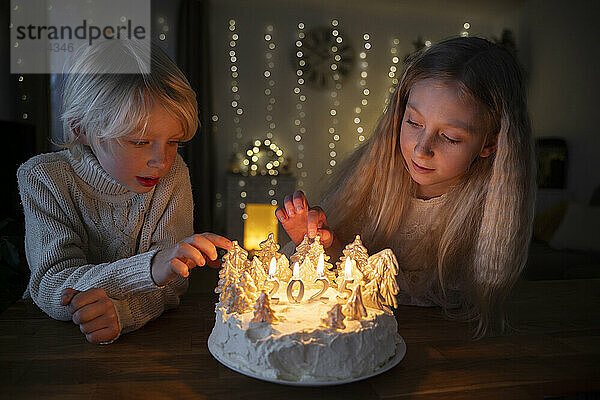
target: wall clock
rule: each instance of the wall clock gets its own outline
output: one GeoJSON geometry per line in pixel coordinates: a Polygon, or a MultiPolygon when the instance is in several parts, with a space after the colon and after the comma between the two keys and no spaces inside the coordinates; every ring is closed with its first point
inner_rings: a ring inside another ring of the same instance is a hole
{"type": "Polygon", "coordinates": [[[354,64],[354,51],[347,37],[338,28],[318,27],[308,31],[300,47],[295,47],[295,52],[300,51],[303,55],[299,58],[294,53],[294,60],[298,69],[302,70],[305,81],[309,86],[318,89],[325,89],[335,86],[337,73],[337,82],[342,82],[350,73],[354,64]],[[337,39],[342,38],[341,44],[337,39]]]}

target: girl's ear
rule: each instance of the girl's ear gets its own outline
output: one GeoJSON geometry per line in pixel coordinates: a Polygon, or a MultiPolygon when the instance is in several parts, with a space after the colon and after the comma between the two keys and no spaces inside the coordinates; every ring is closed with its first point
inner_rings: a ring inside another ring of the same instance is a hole
{"type": "Polygon", "coordinates": [[[479,157],[484,158],[488,157],[495,153],[497,149],[498,134],[496,134],[489,138],[487,142],[481,150],[479,154],[479,157]]]}

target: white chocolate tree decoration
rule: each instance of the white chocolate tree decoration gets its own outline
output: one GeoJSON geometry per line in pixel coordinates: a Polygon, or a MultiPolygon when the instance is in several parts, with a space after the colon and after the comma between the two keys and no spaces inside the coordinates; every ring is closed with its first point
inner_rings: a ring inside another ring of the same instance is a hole
{"type": "Polygon", "coordinates": [[[279,244],[275,241],[273,233],[269,233],[267,239],[259,244],[260,250],[256,250],[256,256],[260,259],[263,264],[267,263],[267,266],[269,260],[277,253],[280,248],[279,244]]]}
{"type": "Polygon", "coordinates": [[[254,306],[254,315],[251,321],[254,322],[265,322],[272,323],[278,320],[274,314],[274,310],[270,306],[270,301],[267,293],[263,290],[258,297],[254,306]]]}
{"type": "Polygon", "coordinates": [[[301,265],[309,250],[310,246],[310,241],[308,237],[308,235],[305,235],[301,243],[297,246],[294,254],[290,257],[290,262],[292,266],[296,261],[300,265],[301,265]]]}
{"type": "Polygon", "coordinates": [[[307,235],[305,235],[303,240],[296,248],[296,252],[292,255],[290,259],[293,266],[297,262],[299,266],[299,278],[305,285],[309,286],[317,279],[316,262],[313,267],[313,265],[309,256],[308,256],[311,251],[311,244],[309,239],[307,235]]]}
{"type": "Polygon", "coordinates": [[[221,306],[225,309],[227,313],[237,313],[241,314],[249,310],[251,305],[252,301],[245,293],[243,289],[238,286],[234,284],[235,285],[230,285],[225,288],[222,293],[225,297],[224,301],[219,302],[221,306]]]}
{"type": "Polygon", "coordinates": [[[345,306],[343,308],[344,313],[349,319],[354,320],[360,320],[368,315],[362,299],[362,285],[357,285],[345,306]]]}
{"type": "Polygon", "coordinates": [[[343,330],[346,327],[343,321],[345,317],[342,311],[342,304],[335,304],[330,311],[327,312],[327,318],[322,318],[321,320],[324,325],[330,328],[335,329],[339,329],[343,330]]]}
{"type": "Polygon", "coordinates": [[[355,261],[357,267],[365,277],[369,277],[371,274],[371,269],[368,263],[369,256],[367,250],[361,242],[360,235],[356,235],[354,242],[347,245],[342,252],[344,254],[340,257],[340,261],[337,263],[338,275],[343,272],[344,264],[347,257],[351,257],[351,259],[355,261]]]}
{"type": "Polygon", "coordinates": [[[313,265],[308,258],[305,258],[303,263],[299,267],[299,279],[304,282],[306,287],[311,287],[315,286],[315,282],[318,277],[317,274],[316,265],[313,265]]]}
{"type": "Polygon", "coordinates": [[[303,240],[296,249],[296,253],[291,258],[292,263],[298,262],[300,268],[299,275],[301,279],[307,287],[313,288],[317,286],[315,282],[318,277],[317,272],[318,259],[323,255],[324,263],[324,275],[329,279],[333,279],[334,275],[329,269],[333,266],[329,263],[325,261],[329,260],[329,256],[325,254],[324,249],[320,241],[318,234],[312,242],[309,240],[306,234],[303,240]]]}
{"type": "MultiPolygon", "coordinates": [[[[279,244],[275,241],[272,233],[270,233],[267,239],[259,244],[260,250],[257,251],[254,259],[258,258],[265,274],[268,274],[268,270],[272,258],[276,258],[277,268],[277,272],[276,277],[282,281],[287,281],[291,278],[292,272],[290,268],[288,259],[282,254],[278,252],[280,248],[279,244]]],[[[265,277],[262,281],[263,281],[267,278],[265,277]]]]}
{"type": "MultiPolygon", "coordinates": [[[[328,268],[332,265],[326,262],[330,257],[326,255],[318,235],[312,242],[306,235],[290,259],[299,264],[297,281],[309,288],[322,289],[316,294],[318,298],[327,287],[319,279],[328,283],[335,282],[341,295],[336,297],[343,300],[342,304],[338,304],[328,312],[328,317],[321,320],[325,325],[337,329],[344,329],[344,313],[351,319],[361,319],[367,315],[365,306],[390,312],[389,307],[397,307],[396,295],[399,291],[397,276],[399,270],[396,258],[390,249],[385,249],[370,257],[357,234],[355,241],[345,247],[338,268],[338,277],[328,268]],[[325,267],[318,274],[317,267],[320,258],[325,267]]],[[[270,234],[268,238],[260,244],[261,248],[251,263],[248,259],[248,253],[235,240],[232,247],[223,258],[224,262],[223,267],[219,273],[219,279],[215,292],[220,294],[218,306],[230,313],[245,313],[261,294],[267,282],[271,283],[270,288],[275,291],[278,283],[290,281],[292,273],[287,258],[278,252],[279,246],[270,234]],[[266,269],[269,265],[273,265],[269,276],[266,269]]],[[[264,306],[266,300],[271,313],[269,295],[265,293],[266,298],[259,299],[255,311],[264,306]]]]}
{"type": "Polygon", "coordinates": [[[363,294],[363,304],[369,307],[381,310],[385,310],[389,311],[384,304],[385,300],[380,293],[380,289],[378,281],[374,279],[366,285],[363,294]]]}
{"type": "Polygon", "coordinates": [[[250,301],[255,301],[258,295],[258,289],[248,269],[242,273],[239,277],[238,282],[238,286],[243,292],[250,301]]]}
{"type": "Polygon", "coordinates": [[[241,274],[243,270],[245,270],[249,262],[248,257],[248,253],[244,248],[240,247],[237,241],[232,241],[233,245],[231,249],[223,256],[224,263],[231,265],[235,270],[237,274],[241,274]]]}
{"type": "Polygon", "coordinates": [[[234,271],[228,271],[224,266],[219,272],[219,280],[216,287],[214,291],[219,294],[219,301],[222,301],[224,298],[223,289],[228,286],[233,282],[235,282],[236,276],[231,274],[234,271]]]}
{"type": "Polygon", "coordinates": [[[252,260],[250,266],[249,271],[253,279],[256,286],[259,290],[263,288],[264,284],[268,277],[267,273],[265,271],[264,267],[258,257],[255,256],[252,260]]]}
{"type": "Polygon", "coordinates": [[[277,267],[276,272],[276,276],[280,281],[284,282],[288,281],[292,276],[292,270],[290,267],[287,257],[281,254],[276,260],[276,265],[277,267]]]}
{"type": "Polygon", "coordinates": [[[319,234],[317,235],[314,240],[310,243],[309,250],[307,254],[307,258],[309,258],[311,263],[316,270],[320,257],[323,256],[324,266],[324,275],[331,279],[335,278],[335,273],[330,270],[334,267],[331,263],[327,262],[330,258],[325,252],[323,245],[321,243],[319,234]]]}
{"type": "MultiPolygon", "coordinates": [[[[376,281],[383,300],[383,304],[392,307],[397,308],[397,302],[395,297],[398,293],[399,289],[396,278],[399,271],[396,258],[391,249],[385,249],[369,257],[369,264],[373,270],[373,277],[372,281],[376,281]]],[[[367,286],[372,283],[370,281],[367,286]]]]}
{"type": "Polygon", "coordinates": [[[235,285],[239,277],[238,267],[232,262],[233,257],[229,254],[234,251],[237,242],[234,241],[234,247],[223,257],[224,263],[219,273],[219,280],[215,289],[215,293],[219,293],[219,302],[223,303],[231,293],[231,291],[226,291],[225,289],[230,286],[235,285]]]}
{"type": "Polygon", "coordinates": [[[251,301],[239,284],[240,275],[244,273],[248,263],[247,257],[248,253],[238,245],[237,241],[233,241],[233,246],[223,258],[224,264],[219,274],[220,279],[215,290],[216,293],[220,293],[219,298],[219,303],[222,307],[226,308],[228,313],[235,312],[243,313],[248,307],[251,301]]]}

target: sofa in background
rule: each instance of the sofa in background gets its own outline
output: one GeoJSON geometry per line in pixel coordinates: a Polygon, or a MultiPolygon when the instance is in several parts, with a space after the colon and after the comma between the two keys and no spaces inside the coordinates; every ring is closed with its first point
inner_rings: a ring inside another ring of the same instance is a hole
{"type": "Polygon", "coordinates": [[[521,278],[528,280],[574,279],[589,278],[600,278],[600,185],[594,192],[588,206],[563,200],[536,215],[534,226],[534,236],[531,244],[527,263],[521,278]]]}

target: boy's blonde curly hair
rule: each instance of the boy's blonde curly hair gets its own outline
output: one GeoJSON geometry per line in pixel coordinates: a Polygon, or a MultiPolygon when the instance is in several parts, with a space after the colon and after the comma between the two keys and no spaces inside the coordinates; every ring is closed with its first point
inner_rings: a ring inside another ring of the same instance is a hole
{"type": "Polygon", "coordinates": [[[91,46],[83,46],[75,52],[72,62],[67,69],[63,90],[62,115],[64,142],[59,145],[66,148],[75,149],[83,145],[80,135],[85,135],[88,143],[94,151],[102,150],[104,142],[110,139],[117,139],[136,132],[142,137],[150,115],[150,111],[155,104],[161,104],[181,126],[184,141],[190,140],[194,136],[198,126],[198,108],[195,94],[186,78],[176,65],[159,46],[142,42],[110,40],[96,43],[91,46]]]}

